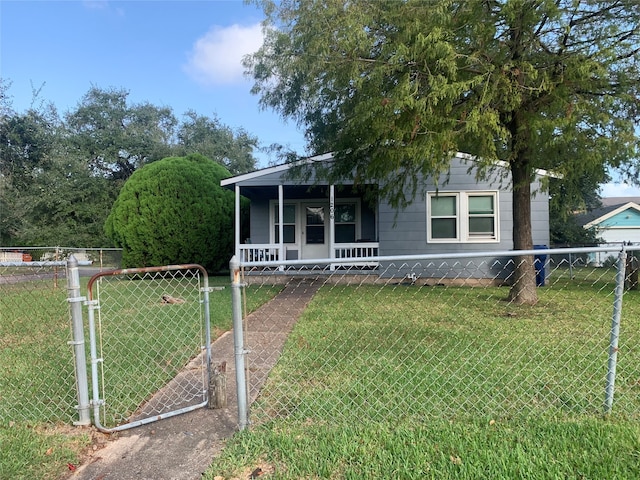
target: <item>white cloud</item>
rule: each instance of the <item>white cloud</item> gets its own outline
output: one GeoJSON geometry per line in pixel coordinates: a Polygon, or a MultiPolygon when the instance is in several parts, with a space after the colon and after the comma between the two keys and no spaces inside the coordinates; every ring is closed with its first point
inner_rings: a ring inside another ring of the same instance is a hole
{"type": "Polygon", "coordinates": [[[622,182],[620,183],[612,183],[602,184],[601,187],[600,195],[602,198],[615,197],[623,197],[640,196],[640,188],[622,182]]]}
{"type": "Polygon", "coordinates": [[[225,28],[215,26],[208,32],[194,43],[188,62],[184,67],[185,71],[198,82],[205,85],[231,84],[243,80],[244,68],[242,64],[243,56],[255,52],[261,47],[263,39],[261,24],[249,26],[241,26],[236,24],[225,28]]]}
{"type": "Polygon", "coordinates": [[[108,13],[113,14],[120,17],[124,17],[125,13],[124,8],[118,8],[112,7],[108,0],[84,0],[82,3],[86,9],[96,11],[104,12],[108,13]]]}

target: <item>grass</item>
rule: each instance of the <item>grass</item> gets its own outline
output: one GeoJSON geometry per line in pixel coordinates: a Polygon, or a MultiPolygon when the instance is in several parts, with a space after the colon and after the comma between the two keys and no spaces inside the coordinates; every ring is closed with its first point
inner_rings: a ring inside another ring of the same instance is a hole
{"type": "MultiPolygon", "coordinates": [[[[387,286],[323,286],[289,337],[285,350],[252,410],[253,428],[234,437],[204,477],[246,478],[257,466],[274,478],[532,478],[620,479],[640,478],[640,410],[639,293],[630,291],[625,298],[613,416],[601,415],[613,293],[612,272],[602,269],[575,269],[576,279],[569,280],[564,272],[553,272],[535,307],[517,307],[502,301],[507,290],[498,288],[387,286]]],[[[75,403],[65,285],[53,290],[49,283],[35,281],[17,286],[0,286],[0,478],[32,479],[57,478],[66,474],[90,441],[88,430],[69,427],[75,403]]],[[[141,296],[138,282],[131,288],[113,284],[121,304],[102,320],[120,322],[116,330],[131,329],[136,335],[124,335],[121,347],[134,348],[136,340],[155,336],[139,317],[150,317],[160,324],[171,324],[173,306],[158,305],[158,294],[168,289],[189,301],[179,282],[141,296]],[[137,302],[141,313],[136,314],[126,303],[137,302]]],[[[212,330],[220,332],[230,327],[230,289],[211,293],[212,330]]],[[[149,361],[167,367],[166,376],[184,361],[160,348],[149,361]]],[[[247,293],[249,311],[270,297],[276,290],[250,287],[247,293]]],[[[193,332],[175,323],[175,337],[193,340],[193,332]]],[[[166,349],[185,350],[183,340],[173,340],[166,349]]],[[[157,386],[140,382],[142,398],[157,386]]],[[[136,367],[130,363],[122,372],[133,375],[136,367]]],[[[228,285],[227,277],[210,283],[228,285]]]]}
{"type": "Polygon", "coordinates": [[[539,290],[540,302],[535,306],[515,306],[504,301],[506,288],[387,286],[323,286],[291,333],[281,357],[252,408],[252,428],[230,440],[221,456],[215,460],[204,478],[246,478],[256,466],[275,478],[374,478],[501,479],[522,478],[621,479],[640,478],[640,340],[640,304],[637,291],[625,295],[614,408],[612,416],[602,415],[612,311],[613,275],[604,269],[580,269],[572,280],[562,271],[552,272],[549,286],[539,290]]]}
{"type": "Polygon", "coordinates": [[[71,347],[67,343],[70,339],[69,309],[64,284],[55,289],[51,280],[38,280],[21,284],[3,285],[0,300],[2,311],[0,318],[0,360],[0,420],[15,421],[28,418],[37,421],[54,421],[67,422],[74,414],[74,371],[71,347]],[[31,403],[31,399],[36,399],[36,403],[31,403]]]}
{"type": "Polygon", "coordinates": [[[76,404],[73,360],[71,348],[67,343],[70,339],[69,308],[66,299],[64,278],[55,289],[52,280],[38,280],[17,284],[1,286],[0,303],[0,402],[0,478],[23,479],[56,478],[63,472],[68,471],[67,464],[77,464],[81,450],[87,446],[90,440],[86,430],[69,428],[74,417],[76,404]]]}
{"type": "Polygon", "coordinates": [[[84,429],[78,429],[63,424],[44,422],[21,422],[9,422],[0,424],[0,479],[52,479],[59,478],[70,471],[79,461],[83,450],[89,446],[91,440],[88,432],[84,429]]]}
{"type": "Polygon", "coordinates": [[[412,479],[630,479],[639,477],[639,427],[635,424],[614,422],[601,419],[553,420],[546,419],[516,422],[462,422],[435,420],[428,422],[391,421],[372,424],[354,422],[341,425],[328,425],[282,421],[263,425],[250,432],[239,434],[227,445],[222,455],[205,474],[204,478],[245,478],[256,466],[269,473],[265,478],[291,479],[310,478],[360,479],[366,478],[412,479]]]}
{"type": "MultiPolygon", "coordinates": [[[[71,337],[66,285],[63,278],[55,289],[52,280],[35,280],[0,287],[0,479],[45,479],[58,478],[69,472],[68,464],[75,465],[91,440],[91,430],[71,427],[72,422],[77,419],[72,347],[67,344],[71,337]]],[[[113,423],[137,408],[140,403],[183,367],[188,360],[199,351],[201,327],[197,319],[188,321],[185,316],[176,315],[176,307],[199,304],[193,293],[187,293],[184,279],[152,287],[147,279],[102,286],[104,293],[116,295],[117,306],[106,306],[102,313],[103,333],[107,332],[107,339],[103,338],[103,347],[110,346],[130,353],[121,355],[105,367],[105,383],[110,401],[119,406],[119,397],[130,402],[109,421],[113,423]],[[187,300],[184,305],[161,305],[161,293],[169,293],[187,300]],[[160,325],[170,328],[172,335],[156,335],[160,325]],[[149,381],[149,364],[159,373],[149,381]],[[110,339],[118,341],[111,345],[107,343],[110,339]]],[[[212,338],[231,327],[230,288],[210,293],[212,338]]],[[[277,289],[263,289],[247,306],[251,309],[266,301],[276,293],[277,289]]],[[[210,278],[210,286],[229,286],[228,277],[210,278]]],[[[82,279],[82,294],[86,292],[86,279],[82,279]]],[[[88,359],[88,332],[85,332],[88,359]]]]}

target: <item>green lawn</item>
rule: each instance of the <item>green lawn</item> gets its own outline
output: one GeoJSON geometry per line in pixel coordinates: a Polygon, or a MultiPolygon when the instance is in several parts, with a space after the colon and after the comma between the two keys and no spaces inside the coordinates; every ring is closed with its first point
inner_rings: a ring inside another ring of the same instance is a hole
{"type": "Polygon", "coordinates": [[[506,288],[389,286],[323,286],[290,335],[284,351],[252,409],[252,429],[234,437],[208,471],[206,477],[245,478],[258,466],[276,478],[376,478],[493,479],[532,478],[621,479],[640,478],[640,307],[639,291],[625,294],[614,412],[609,416],[602,415],[613,303],[613,272],[602,269],[578,269],[570,280],[566,271],[553,271],[548,286],[539,290],[540,302],[534,307],[505,303],[506,288]]]}
{"type": "MultiPolygon", "coordinates": [[[[55,289],[52,280],[40,280],[0,286],[0,479],[43,479],[56,478],[68,471],[67,463],[77,464],[80,452],[91,442],[88,430],[70,426],[77,417],[72,347],[67,343],[71,338],[66,286],[64,278],[55,289]]],[[[103,347],[109,347],[110,358],[105,360],[105,387],[111,404],[121,409],[106,420],[113,423],[132,411],[176,373],[199,349],[201,326],[198,320],[198,288],[185,288],[186,279],[181,280],[152,282],[144,280],[103,284],[101,294],[106,294],[103,316],[103,347]],[[160,297],[164,292],[186,300],[185,305],[162,305],[160,297]],[[184,315],[176,315],[177,309],[189,305],[196,318],[190,321],[184,315]],[[158,335],[161,325],[171,329],[171,335],[158,335]]],[[[210,278],[210,285],[227,286],[224,290],[210,292],[211,329],[213,338],[231,327],[231,295],[228,277],[210,278]]],[[[246,306],[250,310],[274,296],[278,289],[261,289],[246,306]]],[[[86,295],[86,279],[82,279],[82,294],[86,295]]],[[[85,332],[88,359],[89,334],[85,332]]]]}
{"type": "Polygon", "coordinates": [[[59,282],[58,288],[54,288],[53,280],[48,279],[0,286],[0,479],[25,479],[54,478],[68,470],[67,463],[77,463],[80,451],[90,443],[87,432],[70,426],[77,417],[74,407],[76,403],[72,349],[67,343],[71,338],[70,331],[69,310],[65,280],[59,282]]]}
{"type": "MultiPolygon", "coordinates": [[[[540,289],[540,303],[533,307],[518,307],[504,302],[505,288],[389,286],[325,286],[320,290],[289,337],[282,356],[252,409],[252,429],[232,438],[205,477],[245,478],[258,466],[275,478],[540,478],[613,479],[640,478],[640,291],[625,294],[614,411],[609,417],[602,414],[613,297],[613,272],[603,269],[575,269],[576,279],[569,279],[566,271],[553,271],[547,287],[540,289]]],[[[3,286],[0,300],[0,478],[42,479],[62,476],[90,441],[86,431],[69,427],[75,404],[67,303],[64,285],[54,290],[49,283],[32,282],[27,286],[3,286]]],[[[109,327],[121,332],[123,347],[135,349],[139,340],[149,341],[149,326],[141,319],[152,318],[161,325],[170,321],[172,307],[157,304],[158,290],[140,297],[143,281],[114,286],[115,298],[122,299],[109,327]],[[137,297],[139,306],[137,313],[126,306],[137,297]]],[[[182,338],[194,335],[177,325],[174,340],[161,348],[163,357],[149,360],[165,366],[167,379],[193,352],[186,352],[182,338]]],[[[211,294],[212,331],[220,332],[231,327],[230,288],[211,294]]],[[[278,289],[247,287],[248,311],[272,297],[278,289]]],[[[158,386],[140,382],[140,390],[131,394],[144,396],[158,386]]],[[[135,362],[128,362],[122,372],[135,375],[135,362]]],[[[173,294],[189,299],[178,282],[173,294]]],[[[210,281],[214,285],[229,285],[225,277],[210,281]]]]}

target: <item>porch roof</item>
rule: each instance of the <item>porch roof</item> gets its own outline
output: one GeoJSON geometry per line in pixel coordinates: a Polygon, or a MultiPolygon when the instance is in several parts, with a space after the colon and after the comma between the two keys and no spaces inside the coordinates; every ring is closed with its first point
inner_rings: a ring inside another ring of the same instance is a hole
{"type": "MultiPolygon", "coordinates": [[[[251,172],[224,179],[220,182],[222,187],[232,188],[236,184],[243,186],[275,186],[283,183],[281,180],[282,174],[287,171],[292,167],[301,165],[310,164],[317,162],[331,161],[334,156],[330,153],[314,156],[295,162],[268,167],[251,172]]],[[[291,180],[290,185],[299,185],[299,181],[291,180]]]]}

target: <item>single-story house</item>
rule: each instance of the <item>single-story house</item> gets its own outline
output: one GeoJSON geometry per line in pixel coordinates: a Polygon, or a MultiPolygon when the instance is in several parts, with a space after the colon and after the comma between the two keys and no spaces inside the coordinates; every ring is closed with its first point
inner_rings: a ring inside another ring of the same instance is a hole
{"type": "MultiPolygon", "coordinates": [[[[430,177],[424,180],[424,192],[418,194],[406,208],[398,211],[382,198],[367,196],[348,178],[335,185],[314,180],[302,181],[288,174],[292,164],[283,164],[228,178],[220,182],[223,187],[235,190],[236,200],[235,233],[235,255],[243,261],[267,261],[353,258],[351,265],[375,267],[377,262],[359,262],[359,258],[385,256],[498,251],[513,250],[512,223],[512,197],[509,171],[501,165],[487,181],[476,181],[474,159],[470,155],[459,153],[452,158],[447,183],[438,185],[430,177]],[[240,196],[250,199],[250,236],[240,232],[240,196]]],[[[541,188],[540,179],[546,172],[540,171],[532,188],[532,228],[534,244],[549,245],[549,211],[548,194],[541,188]]],[[[307,166],[332,161],[332,154],[325,154],[304,160],[307,166]]],[[[370,193],[377,185],[367,185],[370,193]]]]}
{"type": "MultiPolygon", "coordinates": [[[[602,207],[581,215],[576,218],[579,225],[586,229],[595,229],[597,235],[602,241],[600,246],[610,246],[618,250],[622,244],[631,245],[640,245],[640,198],[634,197],[611,197],[602,199],[602,207]]],[[[606,261],[608,257],[614,255],[602,251],[589,257],[590,262],[599,265],[606,261]]]]}

